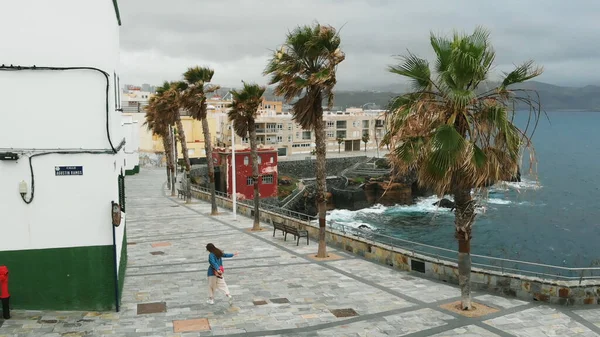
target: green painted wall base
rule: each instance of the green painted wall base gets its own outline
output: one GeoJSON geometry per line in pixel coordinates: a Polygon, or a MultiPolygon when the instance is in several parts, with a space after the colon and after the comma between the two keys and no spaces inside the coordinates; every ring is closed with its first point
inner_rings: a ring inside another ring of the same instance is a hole
{"type": "Polygon", "coordinates": [[[139,165],[135,165],[137,166],[134,166],[134,168],[130,170],[126,170],[125,173],[127,175],[132,175],[136,174],[140,172],[140,168],[139,165]]]}
{"type": "MultiPolygon", "coordinates": [[[[15,309],[58,310],[82,310],[107,311],[115,309],[114,282],[114,258],[112,245],[100,246],[78,247],[32,250],[10,251],[0,251],[0,264],[8,267],[10,276],[9,289],[11,296],[11,306],[15,309]]],[[[125,262],[121,264],[121,269],[126,267],[126,239],[124,237],[124,253],[120,259],[125,262]]],[[[124,268],[122,275],[124,280],[124,268]]]]}
{"type": "MultiPolygon", "coordinates": [[[[121,302],[122,296],[124,283],[125,279],[127,265],[128,259],[126,231],[126,227],[125,226],[121,251],[119,267],[119,272],[118,270],[119,278],[119,305],[121,302]]],[[[125,223],[126,225],[126,220],[125,223]]]]}

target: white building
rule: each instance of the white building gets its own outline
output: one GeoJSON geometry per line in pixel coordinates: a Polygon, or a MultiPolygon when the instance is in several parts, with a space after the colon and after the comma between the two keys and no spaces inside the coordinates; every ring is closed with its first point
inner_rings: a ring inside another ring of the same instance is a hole
{"type": "Polygon", "coordinates": [[[131,175],[139,173],[139,148],[140,138],[139,125],[138,121],[134,121],[131,115],[122,114],[122,127],[124,136],[126,142],[124,147],[125,159],[124,163],[125,171],[125,175],[131,175]]]}
{"type": "Polygon", "coordinates": [[[89,310],[114,310],[117,306],[126,264],[125,216],[113,202],[124,206],[124,138],[121,128],[119,77],[119,40],[120,18],[116,0],[20,0],[3,3],[0,31],[4,32],[0,46],[0,152],[0,232],[0,264],[9,267],[11,302],[14,309],[89,310]]]}

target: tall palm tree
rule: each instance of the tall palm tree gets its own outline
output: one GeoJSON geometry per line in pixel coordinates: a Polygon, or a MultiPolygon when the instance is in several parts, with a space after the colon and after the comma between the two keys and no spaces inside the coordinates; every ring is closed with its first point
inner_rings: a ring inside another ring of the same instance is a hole
{"type": "Polygon", "coordinates": [[[255,118],[256,118],[258,109],[262,101],[262,97],[266,89],[256,84],[248,84],[243,81],[243,89],[238,91],[233,89],[231,92],[233,100],[229,107],[232,109],[228,112],[229,120],[233,122],[233,127],[236,134],[241,137],[249,137],[251,149],[252,167],[252,175],[254,187],[254,221],[252,231],[260,230],[260,223],[259,208],[260,204],[259,185],[259,178],[257,144],[255,118]]]}
{"type": "Polygon", "coordinates": [[[204,139],[207,162],[209,181],[209,185],[211,193],[211,215],[218,215],[218,210],[216,200],[215,183],[214,164],[212,158],[212,152],[211,137],[207,117],[207,111],[206,94],[218,90],[219,86],[211,86],[205,87],[212,79],[215,71],[209,68],[194,67],[188,69],[183,75],[187,88],[184,92],[182,98],[183,107],[187,110],[194,119],[201,121],[204,139]]]}
{"type": "Polygon", "coordinates": [[[149,99],[149,104],[145,107],[146,113],[146,120],[144,124],[153,134],[162,138],[167,166],[167,177],[168,187],[171,191],[171,196],[175,196],[175,178],[176,174],[174,166],[174,158],[171,129],[169,122],[165,118],[165,114],[159,110],[158,105],[159,100],[162,98],[160,91],[149,99]]]}
{"type": "Polygon", "coordinates": [[[314,130],[316,147],[316,158],[317,203],[319,222],[319,243],[317,257],[322,258],[327,257],[325,240],[326,214],[326,142],[322,103],[325,98],[330,109],[333,105],[333,89],[336,83],[336,72],[338,64],[345,60],[345,55],[340,49],[341,38],[333,27],[316,23],[312,26],[299,26],[287,34],[286,40],[279,50],[275,51],[265,70],[265,75],[271,75],[270,84],[276,84],[275,94],[283,96],[289,102],[298,96],[302,96],[293,104],[293,118],[305,130],[314,130]]]}
{"type": "Polygon", "coordinates": [[[158,109],[164,112],[166,120],[169,122],[169,126],[175,124],[177,127],[177,135],[181,144],[182,154],[184,158],[185,173],[186,203],[191,203],[191,175],[190,177],[191,167],[185,133],[181,119],[181,115],[180,111],[182,104],[182,94],[187,88],[187,84],[183,82],[166,82],[158,90],[161,94],[161,98],[158,102],[158,109]]]}
{"type": "Polygon", "coordinates": [[[478,26],[471,35],[455,33],[451,39],[431,34],[430,42],[436,56],[433,73],[427,61],[409,53],[402,57],[399,65],[389,67],[389,71],[407,78],[413,85],[413,91],[392,100],[388,114],[388,131],[383,141],[392,148],[389,158],[396,171],[402,174],[412,170],[416,171],[419,184],[432,190],[441,197],[447,194],[453,195],[456,204],[455,215],[455,236],[458,242],[458,266],[463,310],[471,309],[470,279],[471,267],[470,244],[475,216],[475,201],[471,195],[471,191],[482,189],[492,183],[508,180],[516,175],[523,152],[528,149],[533,155],[531,139],[535,126],[519,129],[513,122],[515,104],[528,108],[531,120],[537,124],[540,114],[539,96],[533,91],[512,89],[511,85],[524,82],[541,74],[542,70],[529,61],[504,74],[499,84],[491,86],[487,81],[496,55],[489,41],[489,32],[478,26]]]}

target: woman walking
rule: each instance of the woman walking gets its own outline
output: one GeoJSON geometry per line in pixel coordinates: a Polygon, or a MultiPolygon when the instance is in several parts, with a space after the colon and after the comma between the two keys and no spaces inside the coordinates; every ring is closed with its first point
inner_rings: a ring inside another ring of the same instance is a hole
{"type": "Polygon", "coordinates": [[[215,290],[222,290],[228,298],[230,306],[233,305],[233,298],[229,292],[229,290],[223,276],[224,270],[222,260],[223,257],[230,258],[238,255],[238,253],[228,254],[217,248],[210,242],[206,247],[207,251],[209,251],[208,286],[208,291],[209,297],[207,301],[208,304],[214,304],[214,296],[215,290]]]}

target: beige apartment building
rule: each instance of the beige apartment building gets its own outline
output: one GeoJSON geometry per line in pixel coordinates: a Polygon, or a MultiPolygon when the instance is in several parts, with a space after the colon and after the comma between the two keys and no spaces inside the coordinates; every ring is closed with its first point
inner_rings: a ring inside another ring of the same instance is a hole
{"type": "MultiPolygon", "coordinates": [[[[375,149],[384,135],[384,123],[383,110],[363,110],[359,108],[352,108],[345,111],[329,112],[324,112],[327,142],[327,152],[346,151],[365,151],[365,145],[362,141],[363,135],[369,135],[369,140],[366,145],[367,149],[375,149]]],[[[290,112],[282,112],[266,108],[273,103],[266,100],[264,104],[265,108],[260,110],[257,120],[257,136],[259,143],[272,146],[277,148],[280,156],[295,154],[310,154],[315,148],[315,141],[314,132],[302,129],[299,124],[295,123],[290,112]]],[[[223,144],[229,146],[231,142],[231,131],[229,125],[222,125],[223,144]]],[[[246,144],[250,141],[247,137],[241,138],[236,135],[236,144],[246,144]]]]}

